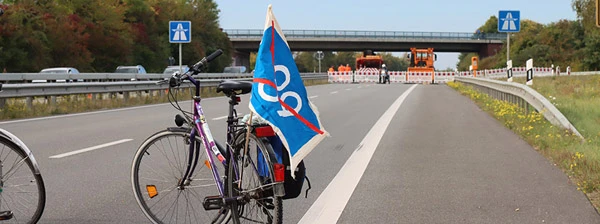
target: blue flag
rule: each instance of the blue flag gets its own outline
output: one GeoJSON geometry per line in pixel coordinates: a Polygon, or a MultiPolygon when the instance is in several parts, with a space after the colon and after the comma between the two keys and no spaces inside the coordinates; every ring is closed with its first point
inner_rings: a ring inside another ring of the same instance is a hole
{"type": "Polygon", "coordinates": [[[275,18],[269,4],[264,32],[257,56],[250,102],[249,106],[251,111],[271,125],[289,152],[291,164],[291,170],[295,170],[298,163],[322,141],[328,134],[324,129],[319,119],[317,108],[309,101],[305,87],[301,78],[288,44],[275,18]]]}

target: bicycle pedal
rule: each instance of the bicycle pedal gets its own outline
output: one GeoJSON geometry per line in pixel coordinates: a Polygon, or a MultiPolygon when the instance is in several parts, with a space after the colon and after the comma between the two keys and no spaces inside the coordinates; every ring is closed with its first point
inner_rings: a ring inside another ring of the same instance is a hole
{"type": "Polygon", "coordinates": [[[268,198],[260,200],[262,201],[262,206],[270,210],[274,209],[275,207],[273,203],[273,199],[271,198],[268,198]]]}
{"type": "Polygon", "coordinates": [[[9,220],[13,218],[13,214],[12,211],[1,211],[0,214],[0,220],[9,220]]]}
{"type": "Polygon", "coordinates": [[[204,198],[203,203],[202,203],[205,210],[216,210],[222,208],[224,205],[223,198],[217,195],[218,196],[208,196],[204,198]]]}

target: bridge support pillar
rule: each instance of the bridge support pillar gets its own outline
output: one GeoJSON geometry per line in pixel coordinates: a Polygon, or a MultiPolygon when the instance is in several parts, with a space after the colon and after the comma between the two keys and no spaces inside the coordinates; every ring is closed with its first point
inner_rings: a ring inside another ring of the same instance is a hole
{"type": "Polygon", "coordinates": [[[232,60],[232,65],[235,66],[245,66],[249,73],[250,71],[250,52],[235,51],[232,56],[233,62],[232,60]]]}
{"type": "Polygon", "coordinates": [[[479,59],[482,59],[491,56],[496,55],[501,50],[503,45],[501,44],[490,43],[482,45],[479,51],[479,59]]]}

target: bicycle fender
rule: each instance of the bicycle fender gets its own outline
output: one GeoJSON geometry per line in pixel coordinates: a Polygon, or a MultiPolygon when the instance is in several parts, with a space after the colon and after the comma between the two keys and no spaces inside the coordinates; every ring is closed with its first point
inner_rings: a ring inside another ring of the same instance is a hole
{"type": "Polygon", "coordinates": [[[34,174],[39,175],[40,175],[39,166],[33,155],[31,151],[18,137],[11,133],[5,130],[0,128],[0,134],[4,137],[10,140],[23,150],[32,163],[34,170],[34,174]]]}
{"type": "Polygon", "coordinates": [[[180,127],[168,127],[167,130],[170,131],[174,132],[178,131],[187,132],[189,133],[191,130],[190,128],[180,127]]]}

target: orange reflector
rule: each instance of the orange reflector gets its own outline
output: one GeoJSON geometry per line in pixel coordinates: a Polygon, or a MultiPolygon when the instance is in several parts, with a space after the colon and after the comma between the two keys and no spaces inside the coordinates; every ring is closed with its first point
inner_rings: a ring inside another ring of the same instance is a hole
{"type": "Polygon", "coordinates": [[[268,137],[275,136],[275,133],[271,126],[263,126],[261,127],[257,127],[255,128],[255,132],[257,137],[268,137]]]}
{"type": "Polygon", "coordinates": [[[152,198],[158,195],[158,192],[155,185],[147,185],[146,187],[149,197],[152,198]]]}
{"type": "Polygon", "coordinates": [[[276,163],[274,164],[275,182],[284,182],[285,178],[285,167],[283,164],[279,163],[276,163]]]}
{"type": "Polygon", "coordinates": [[[211,165],[209,161],[207,160],[205,160],[205,166],[209,169],[211,169],[211,165]]]}

